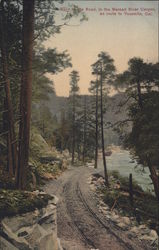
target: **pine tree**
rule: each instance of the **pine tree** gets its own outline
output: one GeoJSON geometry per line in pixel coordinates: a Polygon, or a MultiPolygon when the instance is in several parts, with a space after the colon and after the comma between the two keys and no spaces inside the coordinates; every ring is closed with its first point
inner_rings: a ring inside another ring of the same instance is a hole
{"type": "Polygon", "coordinates": [[[18,187],[23,190],[26,186],[26,178],[28,165],[29,155],[30,128],[31,112],[31,106],[32,84],[32,67],[33,55],[34,21],[34,0],[23,0],[23,42],[22,44],[23,48],[22,63],[22,77],[21,84],[20,107],[20,117],[19,140],[19,145],[18,164],[17,181],[18,187]]]}
{"type": "Polygon", "coordinates": [[[97,76],[99,76],[100,87],[100,114],[101,122],[100,120],[101,132],[102,151],[103,158],[104,172],[105,179],[105,183],[108,187],[109,186],[108,177],[106,160],[105,151],[104,129],[104,122],[103,118],[104,108],[103,101],[105,89],[107,85],[111,84],[114,77],[115,69],[115,67],[113,63],[114,62],[112,58],[106,53],[105,52],[101,52],[98,56],[98,59],[96,63],[92,65],[94,74],[97,76]]]}
{"type": "Polygon", "coordinates": [[[72,113],[71,117],[72,125],[71,123],[72,131],[72,165],[74,165],[75,157],[76,138],[76,116],[77,108],[78,96],[79,88],[78,84],[79,78],[79,73],[77,71],[73,70],[70,74],[69,77],[70,75],[70,96],[69,96],[71,107],[72,105],[72,113]]]}

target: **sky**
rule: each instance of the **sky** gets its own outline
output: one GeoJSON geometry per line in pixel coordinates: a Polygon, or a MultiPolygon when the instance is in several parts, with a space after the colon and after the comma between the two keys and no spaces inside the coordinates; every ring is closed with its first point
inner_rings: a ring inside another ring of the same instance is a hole
{"type": "Polygon", "coordinates": [[[56,75],[52,75],[48,74],[49,78],[53,80],[57,96],[69,96],[69,75],[72,70],[76,70],[79,71],[80,78],[79,85],[81,94],[88,94],[89,82],[94,79],[91,73],[91,66],[97,59],[98,54],[102,51],[106,52],[114,59],[114,63],[117,69],[117,72],[121,72],[127,69],[128,65],[127,64],[129,59],[133,57],[139,57],[143,58],[145,62],[158,62],[158,1],[65,1],[64,4],[57,5],[60,9],[57,13],[57,24],[61,24],[63,22],[61,17],[66,14],[65,10],[60,8],[70,8],[70,4],[75,4],[82,8],[88,17],[88,21],[85,21],[80,24],[79,19],[72,19],[69,26],[65,26],[61,29],[61,33],[53,36],[48,39],[45,44],[46,47],[54,48],[56,47],[59,52],[66,50],[71,55],[73,67],[65,70],[63,72],[56,75]]]}

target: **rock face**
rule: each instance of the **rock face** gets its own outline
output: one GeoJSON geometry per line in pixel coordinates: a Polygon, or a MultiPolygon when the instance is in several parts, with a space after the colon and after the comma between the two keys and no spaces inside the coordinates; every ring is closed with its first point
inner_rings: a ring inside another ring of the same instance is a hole
{"type": "Polygon", "coordinates": [[[53,197],[53,199],[49,201],[49,203],[46,208],[37,209],[32,212],[27,213],[20,215],[8,218],[4,218],[1,222],[0,233],[0,249],[7,250],[18,250],[16,249],[23,250],[61,250],[60,242],[57,236],[56,210],[57,197],[53,197]]]}

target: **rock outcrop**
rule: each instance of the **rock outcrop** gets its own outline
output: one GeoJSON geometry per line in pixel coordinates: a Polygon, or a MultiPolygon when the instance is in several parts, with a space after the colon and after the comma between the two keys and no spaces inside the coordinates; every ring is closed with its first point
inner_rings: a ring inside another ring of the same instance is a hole
{"type": "Polygon", "coordinates": [[[61,250],[60,242],[57,236],[56,208],[57,198],[53,196],[53,199],[49,201],[47,207],[39,209],[35,209],[34,211],[12,217],[7,217],[2,220],[0,226],[0,249],[5,250],[61,250]]]}

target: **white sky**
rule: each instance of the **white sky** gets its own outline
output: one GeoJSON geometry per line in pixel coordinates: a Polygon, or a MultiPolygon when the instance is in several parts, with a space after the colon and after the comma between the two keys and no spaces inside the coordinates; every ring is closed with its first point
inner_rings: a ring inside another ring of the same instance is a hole
{"type": "MultiPolygon", "coordinates": [[[[46,47],[54,48],[55,46],[60,51],[67,50],[71,56],[73,67],[65,70],[65,71],[56,75],[48,75],[54,82],[57,95],[62,96],[68,96],[69,92],[69,73],[74,69],[79,71],[80,77],[79,85],[81,94],[87,94],[90,81],[92,80],[91,69],[90,65],[96,61],[98,54],[102,51],[107,51],[115,61],[115,65],[118,71],[121,72],[127,69],[127,63],[129,59],[135,56],[143,58],[145,61],[154,62],[158,61],[158,1],[67,1],[62,5],[57,5],[60,7],[67,6],[72,3],[77,5],[82,8],[96,8],[96,11],[86,11],[86,14],[89,20],[77,26],[66,26],[62,28],[61,33],[52,37],[45,43],[46,47]],[[138,8],[137,12],[141,12],[141,8],[154,8],[155,10],[151,12],[152,15],[145,16],[145,11],[142,11],[142,16],[126,16],[123,11],[122,16],[111,16],[106,14],[101,16],[97,8],[115,8],[138,8]]],[[[79,23],[78,20],[73,20],[71,23],[75,24],[79,23]]],[[[59,15],[65,12],[59,11],[59,15]]],[[[61,23],[58,17],[57,22],[61,23]]]]}

